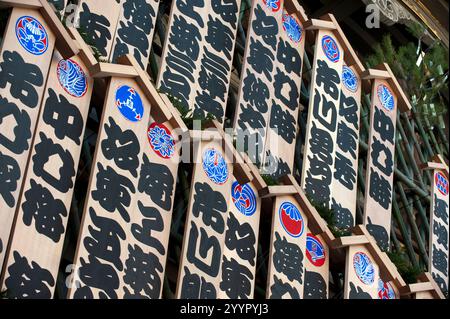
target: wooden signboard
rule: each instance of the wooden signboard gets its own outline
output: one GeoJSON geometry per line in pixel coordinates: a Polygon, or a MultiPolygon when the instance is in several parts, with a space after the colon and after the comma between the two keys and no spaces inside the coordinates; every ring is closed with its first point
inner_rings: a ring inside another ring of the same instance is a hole
{"type": "Polygon", "coordinates": [[[121,11],[114,40],[113,48],[110,57],[111,62],[116,63],[119,57],[129,53],[133,55],[143,70],[145,70],[150,57],[150,52],[160,0],[121,0],[121,11]]]}
{"type": "Polygon", "coordinates": [[[350,229],[355,225],[356,211],[357,189],[358,156],[359,150],[360,107],[361,91],[361,80],[355,67],[349,67],[344,64],[342,72],[342,83],[341,87],[339,111],[337,123],[336,155],[334,164],[331,207],[333,210],[337,226],[343,229],[350,229]]]}
{"type": "Polygon", "coordinates": [[[79,25],[86,34],[89,41],[97,48],[102,59],[109,59],[116,36],[116,31],[119,21],[119,17],[121,10],[121,0],[105,0],[101,1],[95,0],[80,0],[78,5],[79,25]]]}
{"type": "Polygon", "coordinates": [[[269,255],[268,282],[266,293],[266,298],[275,299],[302,299],[304,290],[305,280],[305,276],[307,225],[308,221],[306,216],[301,210],[294,196],[292,195],[277,196],[274,202],[270,251],[269,255]]]}
{"type": "Polygon", "coordinates": [[[172,4],[167,35],[165,42],[157,85],[163,92],[172,94],[186,110],[191,112],[197,117],[204,117],[209,113],[215,116],[219,122],[224,123],[225,111],[232,68],[232,64],[241,0],[230,0],[225,3],[210,0],[202,1],[174,0],[172,4]]]}
{"type": "Polygon", "coordinates": [[[172,132],[173,128],[169,123],[155,123],[150,116],[150,103],[134,79],[113,77],[110,82],[105,101],[96,151],[94,157],[93,164],[75,260],[75,266],[73,280],[68,294],[70,298],[82,299],[99,298],[159,298],[161,294],[175,189],[176,173],[178,165],[178,153],[176,137],[172,132]]]}
{"type": "Polygon", "coordinates": [[[176,292],[176,297],[180,299],[217,299],[221,284],[225,291],[230,279],[227,275],[222,284],[221,267],[225,241],[225,232],[229,214],[231,194],[233,167],[230,159],[224,150],[222,143],[222,138],[217,131],[193,131],[200,139],[198,147],[194,152],[194,167],[189,205],[186,219],[176,292]]]}
{"type": "Polygon", "coordinates": [[[3,263],[10,233],[24,176],[26,166],[38,115],[44,93],[45,84],[55,43],[55,37],[39,12],[29,9],[13,8],[7,25],[0,52],[0,268],[3,263]]]}
{"type": "Polygon", "coordinates": [[[394,170],[395,142],[397,110],[397,97],[386,80],[378,79],[374,79],[372,89],[372,96],[370,116],[370,128],[368,144],[369,148],[367,152],[366,185],[364,212],[364,222],[369,232],[375,239],[379,247],[384,251],[389,250],[391,219],[392,197],[394,170]]]}
{"type": "Polygon", "coordinates": [[[289,0],[290,4],[295,6],[296,12],[288,12],[283,6],[283,1],[272,1],[254,0],[252,4],[239,92],[237,110],[235,114],[234,126],[237,136],[237,144],[240,151],[245,150],[256,165],[264,164],[264,172],[277,177],[291,173],[293,169],[295,145],[297,136],[297,122],[299,107],[302,67],[305,42],[305,32],[303,28],[305,17],[300,7],[289,0]]]}
{"type": "Polygon", "coordinates": [[[326,30],[318,30],[316,36],[316,43],[311,83],[311,94],[308,115],[302,172],[302,189],[318,203],[328,206],[332,205],[332,194],[335,176],[334,172],[337,150],[338,120],[341,85],[341,76],[343,68],[344,52],[338,40],[332,31],[326,30]]]}
{"type": "Polygon", "coordinates": [[[234,179],[231,186],[231,203],[229,200],[229,212],[226,224],[225,239],[225,244],[223,248],[222,270],[220,288],[218,298],[243,299],[252,299],[254,294],[257,248],[261,208],[261,200],[258,195],[258,191],[252,182],[242,185],[234,179]]]}
{"type": "Polygon", "coordinates": [[[1,280],[1,288],[8,290],[8,296],[12,298],[51,298],[54,291],[64,240],[78,165],[93,86],[93,81],[90,77],[86,67],[78,56],[64,61],[56,49],[52,59],[42,108],[37,124],[30,160],[18,205],[15,225],[5,261],[5,274],[1,280]],[[22,280],[25,276],[29,280],[22,280]]]}
{"type": "Polygon", "coordinates": [[[378,266],[374,261],[374,259],[370,253],[364,245],[352,245],[347,248],[344,295],[344,299],[378,299],[378,287],[379,271],[378,266]]]}
{"type": "Polygon", "coordinates": [[[430,255],[428,269],[436,283],[444,294],[448,292],[449,276],[449,263],[448,261],[449,255],[449,187],[448,172],[440,169],[434,169],[433,180],[431,191],[432,200],[430,216],[430,229],[429,252],[430,255]]]}
{"type": "Polygon", "coordinates": [[[305,252],[306,258],[305,260],[304,293],[303,299],[328,299],[329,291],[329,250],[328,246],[320,235],[315,236],[308,230],[306,241],[306,248],[305,252]]]}

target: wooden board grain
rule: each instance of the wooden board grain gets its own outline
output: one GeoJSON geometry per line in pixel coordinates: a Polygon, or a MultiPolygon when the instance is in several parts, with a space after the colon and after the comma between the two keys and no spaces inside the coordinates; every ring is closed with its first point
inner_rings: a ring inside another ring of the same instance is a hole
{"type": "Polygon", "coordinates": [[[366,180],[365,178],[366,187],[364,207],[364,222],[369,232],[375,239],[379,247],[385,251],[389,251],[390,235],[393,186],[394,170],[395,145],[397,110],[397,98],[386,80],[375,79],[373,82],[371,104],[369,137],[368,142],[369,148],[367,152],[366,180]]]}
{"type": "Polygon", "coordinates": [[[72,198],[76,174],[80,156],[93,85],[93,81],[79,56],[65,61],[56,49],[52,59],[41,112],[37,121],[36,134],[33,143],[30,160],[19,201],[16,220],[5,262],[5,274],[1,282],[2,288],[8,290],[8,297],[27,298],[51,298],[54,293],[72,198]],[[27,265],[35,264],[34,271],[27,270],[27,265]],[[25,282],[20,279],[24,276],[30,279],[25,282]]]}
{"type": "Polygon", "coordinates": [[[39,12],[34,10],[19,8],[13,8],[7,25],[0,52],[0,179],[0,268],[3,262],[23,180],[36,123],[41,105],[47,76],[55,43],[55,37],[39,12]],[[28,40],[27,35],[32,34],[32,30],[36,35],[35,42],[28,40]]]}
{"type": "Polygon", "coordinates": [[[176,298],[183,299],[213,299],[218,298],[222,276],[221,267],[226,235],[225,230],[229,215],[231,192],[233,168],[231,160],[223,148],[221,135],[216,131],[194,131],[194,136],[200,138],[194,142],[199,146],[194,150],[194,167],[188,209],[186,218],[176,291],[176,298]]]}
{"type": "Polygon", "coordinates": [[[310,92],[311,92],[306,132],[301,182],[302,189],[316,202],[326,206],[331,206],[334,180],[334,169],[336,157],[339,106],[341,86],[341,79],[344,57],[344,52],[333,32],[328,30],[319,30],[316,35],[316,42],[310,92]]]}
{"type": "Polygon", "coordinates": [[[279,196],[274,201],[269,258],[266,298],[275,299],[302,299],[304,291],[305,277],[306,250],[307,225],[309,221],[304,213],[303,213],[294,196],[279,196]]]}
{"type": "Polygon", "coordinates": [[[429,249],[430,255],[428,268],[431,275],[434,280],[444,294],[448,292],[449,276],[448,274],[449,268],[448,264],[449,254],[449,196],[448,191],[449,187],[449,183],[444,170],[433,170],[433,180],[431,188],[431,195],[430,228],[429,249]]]}
{"type": "Polygon", "coordinates": [[[121,0],[121,9],[117,26],[116,35],[112,47],[112,51],[109,60],[113,63],[117,63],[117,59],[121,56],[129,53],[133,55],[141,68],[145,70],[150,58],[150,53],[160,0],[121,0]]]}
{"type": "Polygon", "coordinates": [[[314,236],[308,229],[305,254],[306,255],[305,264],[305,272],[304,295],[303,299],[328,299],[329,295],[329,271],[330,257],[328,245],[323,240],[322,236],[318,235],[314,236]]]}
{"type": "Polygon", "coordinates": [[[350,229],[355,225],[356,215],[357,185],[360,121],[361,94],[362,86],[361,81],[355,67],[344,65],[342,72],[342,83],[341,87],[339,111],[337,123],[336,156],[334,164],[331,206],[334,212],[337,226],[343,229],[350,229]]]}
{"type": "Polygon", "coordinates": [[[352,245],[347,248],[347,252],[345,270],[344,299],[378,299],[378,285],[379,273],[378,266],[374,261],[373,257],[364,245],[352,245]]]}
{"type": "Polygon", "coordinates": [[[172,95],[179,100],[180,106],[186,111],[192,113],[198,117],[204,117],[209,113],[216,117],[223,124],[225,111],[232,68],[232,64],[241,0],[231,0],[224,4],[210,0],[198,2],[185,0],[174,0],[172,4],[167,31],[157,83],[157,87],[164,92],[172,95]]]}

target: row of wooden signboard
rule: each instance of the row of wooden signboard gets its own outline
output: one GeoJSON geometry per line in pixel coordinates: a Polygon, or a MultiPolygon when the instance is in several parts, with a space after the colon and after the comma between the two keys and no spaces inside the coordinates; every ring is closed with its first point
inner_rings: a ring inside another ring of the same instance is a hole
{"type": "MultiPolygon", "coordinates": [[[[388,67],[365,71],[332,15],[323,20],[308,20],[300,7],[286,0],[284,12],[279,1],[254,0],[252,4],[235,124],[238,142],[244,129],[255,137],[258,151],[247,156],[235,151],[221,129],[228,91],[240,0],[226,6],[215,3],[202,5],[175,0],[172,6],[157,87],[169,91],[195,113],[216,113],[215,131],[193,132],[198,137],[194,153],[195,163],[179,269],[176,296],[180,298],[252,298],[254,290],[261,198],[272,198],[272,223],[267,291],[267,298],[328,298],[329,248],[346,247],[345,298],[397,297],[407,286],[380,249],[389,247],[395,128],[397,108],[407,109],[408,102],[388,67]],[[340,226],[354,227],[356,203],[356,168],[358,163],[359,107],[363,83],[362,79],[371,80],[372,96],[365,210],[365,223],[368,231],[345,240],[335,238],[306,198],[305,193],[335,209],[340,226]],[[306,29],[315,31],[315,52],[301,188],[291,176],[284,186],[267,187],[252,163],[265,164],[269,157],[279,165],[275,176],[291,175],[299,109],[299,95],[306,29]],[[217,30],[230,36],[217,38],[217,30]]],[[[141,66],[146,64],[141,55],[130,55],[114,60],[121,64],[97,63],[88,47],[72,27],[67,32],[44,0],[17,3],[10,0],[2,3],[18,6],[12,10],[0,53],[1,137],[0,141],[1,195],[0,260],[3,264],[1,286],[13,297],[53,297],[81,147],[95,77],[107,77],[107,89],[69,290],[69,298],[160,297],[167,253],[181,141],[175,130],[181,130],[186,137],[187,129],[167,97],[158,93],[141,66]]],[[[448,236],[448,174],[442,165],[437,168],[431,223],[439,224],[430,241],[430,271],[441,289],[448,285],[448,236]]],[[[88,32],[103,19],[99,15],[123,15],[129,22],[116,19],[122,27],[142,18],[139,5],[148,6],[148,1],[122,1],[123,9],[106,10],[96,1],[81,1],[80,23],[85,12],[88,32]]],[[[147,21],[139,26],[147,30],[153,22],[147,21]]],[[[425,291],[436,291],[434,281],[425,291]]]]}

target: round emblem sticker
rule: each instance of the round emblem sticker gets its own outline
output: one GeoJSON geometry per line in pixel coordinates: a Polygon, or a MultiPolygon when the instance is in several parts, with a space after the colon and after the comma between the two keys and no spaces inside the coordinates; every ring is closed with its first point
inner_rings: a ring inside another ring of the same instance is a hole
{"type": "Polygon", "coordinates": [[[271,12],[278,12],[281,7],[281,0],[262,0],[262,1],[266,7],[267,8],[271,10],[273,11],[271,12]]]}
{"type": "Polygon", "coordinates": [[[296,206],[289,202],[284,202],[280,207],[279,211],[279,215],[281,224],[286,232],[291,236],[295,238],[299,237],[303,234],[304,228],[304,223],[303,218],[300,212],[296,206]]]}
{"type": "Polygon", "coordinates": [[[386,110],[391,111],[393,110],[395,106],[395,102],[393,94],[389,88],[385,85],[384,84],[380,84],[377,89],[377,92],[378,98],[381,104],[386,110]]]}
{"type": "Polygon", "coordinates": [[[206,174],[210,180],[217,184],[222,185],[227,181],[228,177],[228,168],[224,158],[220,152],[214,149],[207,149],[203,155],[203,169],[206,174]]]}
{"type": "Polygon", "coordinates": [[[69,58],[68,60],[62,60],[58,63],[57,70],[57,76],[60,84],[64,89],[67,93],[74,97],[82,97],[86,94],[88,86],[86,77],[84,72],[79,64],[69,58]]]}
{"type": "Polygon", "coordinates": [[[378,282],[378,295],[379,299],[387,300],[390,299],[396,299],[395,292],[391,284],[383,282],[383,280],[379,279],[378,282]]]}
{"type": "Polygon", "coordinates": [[[15,29],[17,38],[19,42],[25,50],[32,54],[36,55],[40,55],[44,54],[47,50],[48,46],[48,35],[45,29],[39,21],[33,17],[29,16],[22,16],[17,20],[15,29]]]}
{"type": "Polygon", "coordinates": [[[325,262],[326,258],[325,254],[325,250],[323,245],[319,238],[316,237],[311,234],[307,234],[306,245],[306,255],[308,259],[313,265],[317,267],[321,267],[325,262]]]}
{"type": "Polygon", "coordinates": [[[175,141],[170,131],[167,127],[162,124],[153,123],[150,126],[147,133],[149,142],[151,147],[156,154],[165,159],[169,159],[174,155],[175,151],[175,141]]]}
{"type": "Polygon", "coordinates": [[[354,255],[353,260],[353,264],[355,272],[358,277],[361,281],[363,283],[367,285],[370,285],[374,283],[375,275],[375,269],[369,257],[363,252],[358,252],[354,255]]]}
{"type": "Polygon", "coordinates": [[[233,183],[231,193],[233,202],[236,207],[243,215],[247,216],[251,216],[255,213],[256,209],[256,197],[254,192],[252,188],[247,184],[241,186],[237,181],[233,183]]]}
{"type": "Polygon", "coordinates": [[[435,183],[437,188],[442,195],[447,196],[448,194],[449,188],[449,184],[447,179],[441,172],[437,172],[435,175],[435,183]]]}
{"type": "Polygon", "coordinates": [[[137,93],[135,89],[125,85],[119,88],[116,92],[116,105],[123,116],[127,119],[133,122],[137,122],[141,120],[143,115],[144,110],[142,101],[139,94],[137,93]]]}
{"type": "Polygon", "coordinates": [[[340,57],[340,53],[338,45],[332,37],[328,35],[325,35],[322,39],[322,47],[323,51],[329,60],[335,63],[339,61],[340,57]]]}
{"type": "Polygon", "coordinates": [[[358,88],[358,80],[355,74],[352,69],[347,66],[344,66],[343,69],[342,78],[344,86],[350,91],[352,92],[356,92],[358,88]]]}
{"type": "Polygon", "coordinates": [[[296,18],[290,15],[285,11],[283,11],[282,21],[282,25],[283,29],[286,33],[290,39],[292,41],[296,43],[300,42],[302,38],[303,32],[302,28],[296,18]]]}

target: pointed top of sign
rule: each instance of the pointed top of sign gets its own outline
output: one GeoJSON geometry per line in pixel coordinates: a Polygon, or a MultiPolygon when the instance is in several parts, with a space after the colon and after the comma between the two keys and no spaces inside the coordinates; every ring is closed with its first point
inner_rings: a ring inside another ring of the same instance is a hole
{"type": "Polygon", "coordinates": [[[368,80],[379,79],[386,80],[389,84],[392,89],[397,96],[399,109],[401,113],[407,112],[412,109],[409,99],[398,82],[398,81],[391,69],[387,63],[383,63],[372,69],[368,69],[362,74],[362,78],[368,80]]]}
{"type": "Polygon", "coordinates": [[[445,160],[441,154],[438,154],[434,156],[433,155],[432,162],[424,163],[420,165],[420,168],[424,170],[442,170],[448,179],[449,177],[449,169],[448,165],[445,160]]]}

